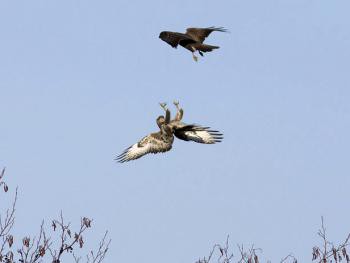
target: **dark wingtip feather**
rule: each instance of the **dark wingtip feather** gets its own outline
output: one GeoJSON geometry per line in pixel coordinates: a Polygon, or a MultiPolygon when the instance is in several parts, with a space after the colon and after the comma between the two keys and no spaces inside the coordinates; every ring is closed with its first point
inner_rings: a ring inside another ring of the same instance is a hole
{"type": "Polygon", "coordinates": [[[114,160],[120,163],[122,163],[128,160],[126,158],[129,148],[130,150],[131,146],[126,149],[119,155],[114,158],[114,160]]]}
{"type": "Polygon", "coordinates": [[[123,157],[117,160],[118,161],[116,162],[123,163],[127,161],[129,160],[125,158],[127,157],[123,156],[123,157]]]}
{"type": "Polygon", "coordinates": [[[222,32],[229,33],[229,32],[226,28],[222,27],[217,27],[213,26],[208,28],[211,29],[214,31],[222,32]]]}
{"type": "Polygon", "coordinates": [[[121,159],[123,157],[127,154],[127,150],[126,150],[123,152],[114,159],[118,160],[116,159],[121,159]]]}
{"type": "Polygon", "coordinates": [[[121,163],[122,162],[124,161],[125,157],[126,156],[121,156],[114,159],[114,160],[121,163]]]}

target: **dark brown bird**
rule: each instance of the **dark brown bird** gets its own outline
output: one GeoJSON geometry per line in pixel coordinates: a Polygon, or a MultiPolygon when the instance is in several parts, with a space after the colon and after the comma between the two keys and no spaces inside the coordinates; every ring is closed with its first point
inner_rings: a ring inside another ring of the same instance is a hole
{"type": "Polygon", "coordinates": [[[194,55],[195,51],[198,51],[201,56],[203,56],[203,52],[209,52],[214,49],[218,49],[219,46],[208,45],[203,43],[206,37],[208,37],[213,31],[226,32],[228,31],[222,27],[210,27],[206,28],[187,28],[186,33],[180,33],[176,32],[164,31],[160,33],[159,38],[166,42],[174,48],[177,48],[178,44],[185,48],[191,52],[194,60],[196,61],[199,59],[194,55]]]}

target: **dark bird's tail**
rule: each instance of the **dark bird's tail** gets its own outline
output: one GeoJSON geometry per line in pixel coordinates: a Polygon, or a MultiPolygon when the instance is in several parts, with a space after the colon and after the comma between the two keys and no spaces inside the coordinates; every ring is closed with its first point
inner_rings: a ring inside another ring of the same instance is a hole
{"type": "Polygon", "coordinates": [[[218,49],[219,47],[220,46],[216,46],[204,44],[199,44],[201,45],[196,46],[196,49],[203,52],[210,52],[215,49],[218,49]]]}

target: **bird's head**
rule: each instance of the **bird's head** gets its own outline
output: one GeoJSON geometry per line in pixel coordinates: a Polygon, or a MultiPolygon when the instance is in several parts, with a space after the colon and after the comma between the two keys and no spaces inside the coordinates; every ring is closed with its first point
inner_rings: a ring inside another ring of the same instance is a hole
{"type": "Polygon", "coordinates": [[[156,121],[159,128],[161,128],[162,125],[165,124],[165,120],[164,115],[163,117],[162,115],[158,117],[156,121]]]}
{"type": "Polygon", "coordinates": [[[162,31],[159,36],[159,38],[163,40],[167,38],[168,37],[168,33],[170,32],[167,31],[162,31]]]}

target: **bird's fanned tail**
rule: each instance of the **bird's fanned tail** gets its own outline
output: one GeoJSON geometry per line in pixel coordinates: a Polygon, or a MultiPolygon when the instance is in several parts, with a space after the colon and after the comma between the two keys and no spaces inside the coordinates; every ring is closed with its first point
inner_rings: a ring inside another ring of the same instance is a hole
{"type": "Polygon", "coordinates": [[[216,46],[204,44],[199,44],[201,45],[196,45],[196,49],[199,51],[206,52],[211,52],[212,50],[220,48],[218,47],[220,46],[216,46]]]}

